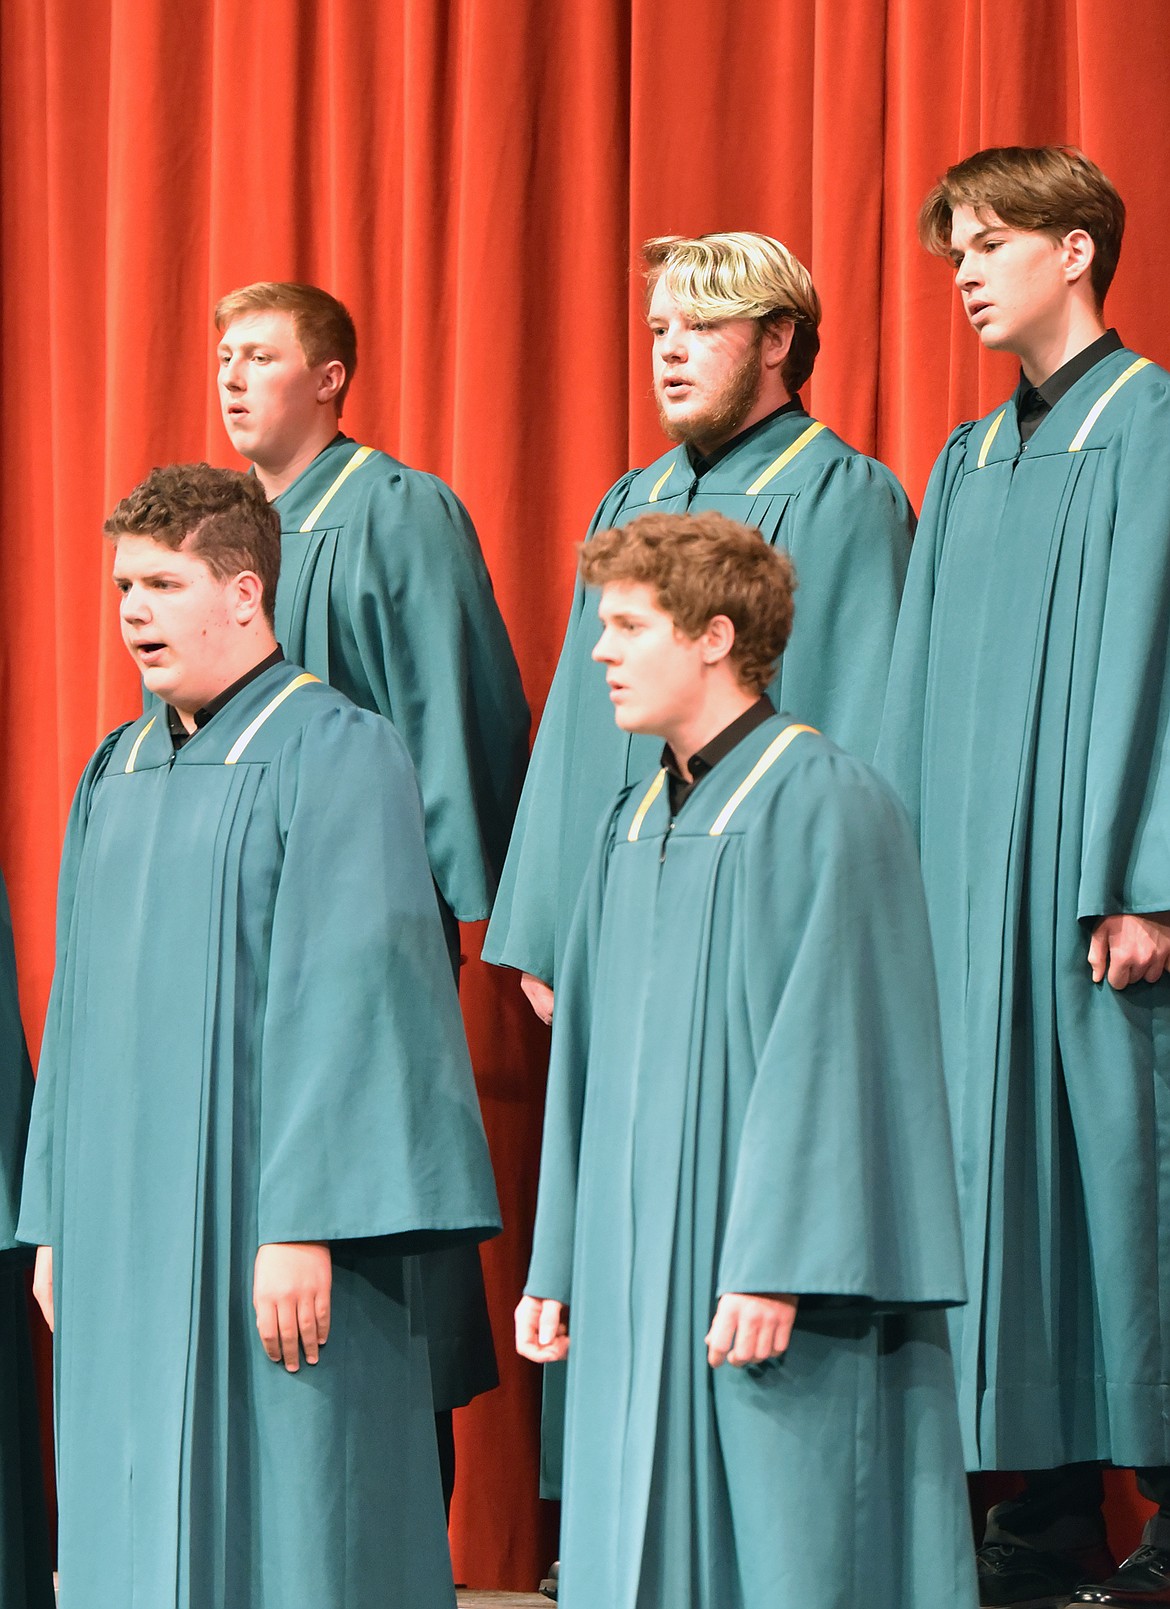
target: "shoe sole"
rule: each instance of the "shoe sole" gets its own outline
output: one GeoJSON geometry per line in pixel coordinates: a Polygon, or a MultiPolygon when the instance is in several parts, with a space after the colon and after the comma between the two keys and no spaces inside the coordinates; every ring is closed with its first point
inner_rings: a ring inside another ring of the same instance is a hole
{"type": "Polygon", "coordinates": [[[1072,1589],[1068,1593],[1048,1594],[1036,1598],[1025,1600],[1017,1600],[1008,1606],[993,1606],[981,1605],[981,1609],[1065,1609],[1072,1603],[1072,1589]]]}

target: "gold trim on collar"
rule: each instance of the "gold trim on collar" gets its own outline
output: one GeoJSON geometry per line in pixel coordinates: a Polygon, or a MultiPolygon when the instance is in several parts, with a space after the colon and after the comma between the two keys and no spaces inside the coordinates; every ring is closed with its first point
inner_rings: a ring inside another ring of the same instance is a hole
{"type": "Polygon", "coordinates": [[[627,841],[634,842],[638,839],[644,819],[661,790],[666,778],[666,769],[662,767],[653,779],[636,812],[627,835],[627,841]]]}
{"type": "Polygon", "coordinates": [[[825,427],[823,422],[813,421],[802,433],[781,455],[774,460],[752,484],[747,487],[747,495],[755,495],[760,491],[794,459],[825,427]]]}
{"type": "Polygon", "coordinates": [[[375,449],[368,446],[359,446],[347,462],[323,496],[309,514],[300,528],[300,532],[304,533],[312,530],[323,512],[347,478],[364,463],[375,449]]]}
{"type": "Polygon", "coordinates": [[[1152,361],[1143,357],[1137,359],[1120,375],[1114,381],[1093,406],[1068,448],[1068,452],[1077,452],[1081,450],[1087,437],[1103,411],[1116,393],[1137,373],[1152,361]]]}
{"type": "Polygon", "coordinates": [[[793,723],[786,727],[772,742],[720,812],[709,831],[709,836],[718,836],[722,834],[732,816],[744,799],[771,766],[782,754],[796,736],[804,732],[817,733],[817,729],[808,725],[793,723]]]}
{"type": "Polygon", "coordinates": [[[278,694],[265,707],[249,724],[230,749],[224,761],[224,765],[235,765],[259,729],[282,703],[295,691],[308,684],[320,680],[310,673],[304,672],[297,676],[278,694]]]}
{"type": "Polygon", "coordinates": [[[977,468],[981,469],[985,466],[990,450],[1007,411],[1005,406],[996,417],[984,437],[977,462],[977,468]]]}
{"type": "Polygon", "coordinates": [[[124,774],[132,774],[135,770],[137,757],[141,746],[157,719],[157,715],[152,717],[139,734],[134,742],[124,769],[124,774]]]}
{"type": "Polygon", "coordinates": [[[656,501],[662,488],[670,477],[677,463],[677,459],[672,459],[666,470],[655,484],[648,498],[648,502],[652,503],[656,501]]]}

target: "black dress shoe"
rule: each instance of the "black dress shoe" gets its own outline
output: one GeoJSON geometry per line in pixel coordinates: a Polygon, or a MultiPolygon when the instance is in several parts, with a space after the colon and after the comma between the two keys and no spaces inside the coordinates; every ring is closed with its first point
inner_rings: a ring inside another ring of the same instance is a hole
{"type": "Polygon", "coordinates": [[[1118,1569],[1116,1573],[1097,1585],[1081,1585],[1072,1597],[1072,1603],[1123,1606],[1147,1606],[1170,1605],[1170,1550],[1142,1544],[1118,1569]]]}
{"type": "Polygon", "coordinates": [[[549,1575],[540,1582],[539,1592],[550,1599],[556,1601],[558,1594],[559,1560],[553,1562],[550,1568],[549,1575]]]}
{"type": "MultiPolygon", "coordinates": [[[[1074,1591],[1085,1583],[1086,1575],[1094,1573],[1083,1558],[1077,1559],[1064,1554],[1048,1553],[1022,1545],[994,1543],[985,1545],[976,1552],[980,1609],[1064,1609],[1074,1591]]],[[[1112,1559],[1102,1551],[1100,1572],[1105,1575],[1112,1567],[1112,1559]]]]}

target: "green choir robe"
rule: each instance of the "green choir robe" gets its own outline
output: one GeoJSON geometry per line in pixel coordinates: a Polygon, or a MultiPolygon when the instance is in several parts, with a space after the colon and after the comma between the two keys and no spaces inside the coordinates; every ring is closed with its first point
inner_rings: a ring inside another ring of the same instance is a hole
{"type": "MultiPolygon", "coordinates": [[[[648,468],[627,473],[604,498],[591,523],[589,536],[651,512],[686,513],[714,510],[758,529],[770,543],[782,545],[794,559],[800,585],[794,630],[770,693],[777,705],[795,708],[844,747],[869,759],[876,743],[885,680],[914,521],[903,490],[885,467],[852,449],[825,427],[799,411],[780,414],[747,433],[698,480],[684,448],[676,447],[648,468]]],[[[554,981],[597,824],[618,789],[652,769],[660,746],[653,739],[622,732],[615,724],[603,672],[590,658],[599,636],[596,592],[577,584],[560,659],[538,733],[484,951],[484,959],[554,981]]]]}
{"type": "Polygon", "coordinates": [[[36,1393],[29,1334],[26,1287],[29,1252],[15,1239],[20,1187],[33,1083],[19,1011],[11,923],[6,892],[0,879],[0,1604],[6,1609],[53,1609],[53,1588],[43,1484],[36,1393]]]}
{"type": "MultiPolygon", "coordinates": [[[[428,856],[453,946],[458,944],[453,918],[468,922],[488,917],[506,850],[527,758],[529,715],[517,667],[471,520],[446,484],[340,434],[274,502],[283,523],[281,571],[275,606],[276,634],[289,657],[347,694],[357,705],[388,717],[398,729],[414,762],[423,799],[428,856]]],[[[457,1407],[498,1382],[478,1253],[469,1245],[423,1258],[423,1286],[432,1315],[432,1372],[437,1409],[457,1407]]]]}
{"type": "MultiPolygon", "coordinates": [[[[902,488],[885,467],[857,452],[801,410],[775,416],[748,432],[697,481],[684,447],[676,447],[646,469],[631,471],[603,498],[587,534],[623,525],[648,512],[686,513],[714,510],[760,530],[770,543],[780,543],[794,559],[800,583],[793,635],[769,692],[776,703],[795,708],[844,747],[869,759],[876,742],[886,676],[914,520],[902,488]]],[[[539,729],[483,954],[486,960],[554,982],[598,822],[618,789],[651,770],[661,745],[651,738],[623,733],[615,724],[602,669],[590,660],[600,632],[597,616],[598,593],[577,583],[560,659],[539,729]]],[[[546,1371],[541,1483],[543,1496],[558,1496],[563,1383],[551,1368],[546,1371]]]]}
{"type": "Polygon", "coordinates": [[[899,806],[871,769],[818,735],[776,718],[764,723],[696,784],[672,824],[662,774],[623,793],[602,829],[566,953],[558,994],[529,1294],[568,1303],[570,1336],[560,1600],[566,1609],[746,1609],[762,1601],[830,1609],[974,1609],[974,1571],[952,1368],[941,1307],[963,1300],[963,1279],[928,930],[911,835],[899,806]],[[723,1292],[798,1293],[802,1299],[788,1354],[762,1367],[710,1369],[702,1341],[723,1292]]]}
{"type": "Polygon", "coordinates": [[[1102,359],[1058,401],[1022,450],[1013,402],[953,432],[930,481],[897,635],[878,759],[917,821],[937,961],[971,1303],[952,1320],[968,1466],[1021,1469],[1100,1459],[1127,1466],[1170,1465],[1170,1309],[1164,1299],[1170,1256],[1170,978],[1117,991],[1092,982],[1086,957],[1092,929],[1102,914],[1170,910],[1170,459],[1170,375],[1125,350],[1102,359]]]}
{"type": "Polygon", "coordinates": [[[493,1183],[442,927],[424,850],[418,790],[404,746],[390,724],[283,662],[251,681],[176,753],[163,715],[119,729],[101,745],[80,783],[65,841],[58,922],[58,959],[30,1133],[18,1234],[54,1248],[61,1609],[205,1609],[212,1604],[301,1609],[453,1605],[424,1334],[417,1315],[417,1248],[486,1237],[499,1227],[493,1183]],[[267,1359],[256,1333],[250,1290],[256,1249],[262,1243],[328,1240],[333,1249],[332,1330],[319,1364],[291,1375],[267,1359]]]}

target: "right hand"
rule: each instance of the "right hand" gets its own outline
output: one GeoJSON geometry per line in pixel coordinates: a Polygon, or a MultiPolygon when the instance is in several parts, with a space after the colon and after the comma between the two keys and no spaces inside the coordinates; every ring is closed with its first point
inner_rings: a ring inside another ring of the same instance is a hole
{"type": "Polygon", "coordinates": [[[523,1296],[515,1311],[515,1340],[517,1353],[535,1363],[560,1362],[566,1357],[569,1349],[569,1339],[566,1307],[557,1300],[523,1296]]]}
{"type": "Polygon", "coordinates": [[[53,1283],[52,1268],[52,1249],[49,1245],[37,1248],[33,1282],[33,1293],[50,1331],[54,1330],[53,1283]]]}
{"type": "Polygon", "coordinates": [[[551,1025],[553,1016],[554,990],[536,976],[526,973],[521,974],[521,987],[536,1015],[547,1025],[551,1025]]]}

